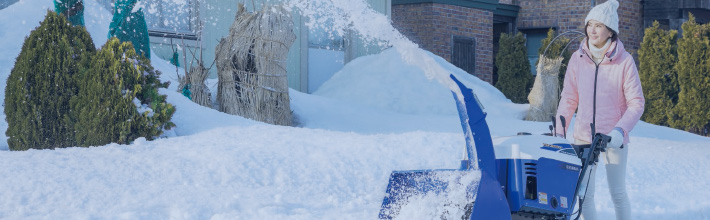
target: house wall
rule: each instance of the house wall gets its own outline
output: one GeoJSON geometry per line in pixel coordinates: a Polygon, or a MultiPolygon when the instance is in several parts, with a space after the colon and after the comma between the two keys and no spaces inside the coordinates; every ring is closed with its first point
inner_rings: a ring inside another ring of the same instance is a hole
{"type": "Polygon", "coordinates": [[[667,29],[680,29],[680,25],[682,24],[682,15],[679,14],[679,0],[646,0],[644,3],[644,27],[650,27],[653,23],[653,21],[657,20],[661,20],[661,26],[663,26],[667,29]]]}
{"type": "Polygon", "coordinates": [[[644,30],[643,13],[643,8],[641,2],[643,0],[632,0],[628,1],[620,1],[619,16],[620,21],[619,28],[619,36],[628,51],[635,57],[637,57],[637,53],[643,39],[644,30]]]}
{"type": "Polygon", "coordinates": [[[660,27],[666,30],[672,29],[679,31],[679,36],[682,36],[682,24],[689,20],[688,13],[692,13],[697,23],[705,24],[710,22],[710,2],[706,0],[644,0],[643,7],[644,27],[651,27],[654,21],[659,21],[660,27]]]}
{"type": "Polygon", "coordinates": [[[392,10],[392,18],[394,26],[407,37],[422,48],[431,52],[451,62],[453,40],[453,36],[470,37],[475,39],[476,43],[475,70],[472,74],[485,81],[492,83],[493,67],[493,11],[447,4],[433,3],[418,3],[416,4],[403,4],[393,5],[392,10]]]}

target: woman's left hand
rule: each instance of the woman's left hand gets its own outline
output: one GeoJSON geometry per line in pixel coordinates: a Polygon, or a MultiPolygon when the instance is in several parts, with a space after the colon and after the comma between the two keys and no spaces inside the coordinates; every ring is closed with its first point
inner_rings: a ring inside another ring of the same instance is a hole
{"type": "Polygon", "coordinates": [[[620,131],[621,129],[617,127],[618,128],[614,128],[609,134],[606,134],[611,137],[611,139],[608,145],[608,147],[615,148],[619,148],[622,146],[624,139],[624,134],[620,131]]]}

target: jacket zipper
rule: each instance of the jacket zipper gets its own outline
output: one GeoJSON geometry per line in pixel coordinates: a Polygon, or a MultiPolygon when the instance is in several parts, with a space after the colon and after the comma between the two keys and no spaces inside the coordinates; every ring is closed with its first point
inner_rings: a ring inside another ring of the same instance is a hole
{"type": "Polygon", "coordinates": [[[595,64],[595,77],[594,82],[593,103],[593,118],[591,126],[590,124],[591,130],[591,139],[593,140],[596,133],[596,95],[598,78],[598,74],[599,66],[603,60],[603,58],[601,62],[597,63],[594,60],[586,51],[582,50],[587,57],[595,64]]]}

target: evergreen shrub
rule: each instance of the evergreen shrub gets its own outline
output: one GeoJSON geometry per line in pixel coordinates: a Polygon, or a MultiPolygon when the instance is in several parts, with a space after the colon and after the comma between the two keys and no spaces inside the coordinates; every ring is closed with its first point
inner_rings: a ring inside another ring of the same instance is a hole
{"type": "Polygon", "coordinates": [[[45,149],[74,146],[73,126],[69,116],[70,111],[69,104],[70,98],[79,91],[72,77],[80,72],[95,51],[95,47],[86,28],[79,26],[75,27],[64,17],[59,15],[49,10],[45,18],[36,29],[32,31],[23,44],[22,49],[8,78],[5,91],[4,110],[8,127],[6,133],[10,150],[45,149]]]}
{"type": "Polygon", "coordinates": [[[534,79],[530,69],[530,64],[527,57],[527,51],[525,43],[525,39],[521,32],[513,36],[503,33],[500,38],[499,43],[499,48],[495,64],[497,68],[498,79],[495,85],[505,96],[515,103],[528,103],[527,97],[532,87],[534,79]]]}
{"type": "Polygon", "coordinates": [[[678,61],[676,65],[676,69],[678,76],[679,89],[678,102],[673,109],[669,123],[672,127],[703,135],[710,135],[710,52],[710,25],[707,24],[703,25],[696,23],[693,15],[691,14],[688,21],[682,25],[683,37],[678,40],[678,61]]]}
{"type": "Polygon", "coordinates": [[[153,69],[148,59],[136,53],[133,46],[130,42],[121,43],[117,38],[112,38],[95,55],[88,70],[76,76],[76,80],[79,84],[79,94],[71,99],[72,119],[76,121],[74,128],[78,146],[94,146],[112,143],[126,144],[140,137],[146,137],[149,141],[162,134],[163,129],[171,129],[174,125],[170,120],[175,110],[173,106],[165,102],[165,95],[158,95],[158,88],[167,88],[167,84],[161,84],[157,76],[161,73],[153,69]]]}
{"type": "Polygon", "coordinates": [[[642,43],[638,53],[639,63],[639,74],[646,102],[644,114],[641,119],[649,123],[665,126],[669,125],[668,118],[677,102],[679,89],[677,73],[675,69],[675,65],[678,61],[677,52],[677,30],[672,30],[668,31],[661,29],[659,24],[656,20],[652,26],[646,29],[642,43]]]}

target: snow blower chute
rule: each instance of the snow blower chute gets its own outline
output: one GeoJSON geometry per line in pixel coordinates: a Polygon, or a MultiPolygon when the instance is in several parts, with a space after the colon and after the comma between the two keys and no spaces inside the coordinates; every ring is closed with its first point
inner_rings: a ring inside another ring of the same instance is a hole
{"type": "Polygon", "coordinates": [[[492,139],[485,118],[486,114],[473,92],[452,75],[450,76],[460,89],[463,100],[453,91],[466,141],[466,153],[459,169],[416,170],[412,171],[395,171],[391,174],[385,196],[379,214],[379,219],[467,219],[490,220],[519,219],[568,219],[580,212],[574,208],[578,201],[583,202],[589,175],[595,166],[600,152],[605,150],[609,137],[601,134],[596,134],[591,145],[571,145],[565,138],[555,137],[551,133],[540,135],[522,134],[492,139]]]}

